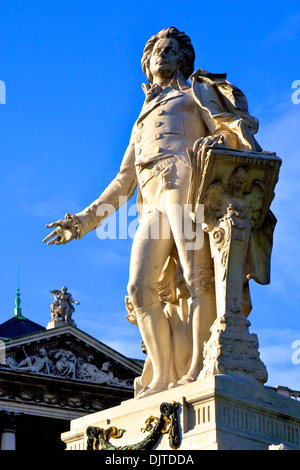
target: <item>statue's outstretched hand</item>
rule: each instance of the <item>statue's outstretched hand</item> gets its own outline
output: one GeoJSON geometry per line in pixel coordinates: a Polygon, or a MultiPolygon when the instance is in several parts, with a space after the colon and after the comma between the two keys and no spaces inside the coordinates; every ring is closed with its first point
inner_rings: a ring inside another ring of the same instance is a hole
{"type": "Polygon", "coordinates": [[[47,245],[57,244],[57,245],[61,244],[65,244],[69,242],[76,237],[76,228],[75,224],[73,220],[67,219],[69,220],[59,220],[56,222],[51,223],[46,225],[47,228],[52,228],[56,227],[48,236],[44,238],[43,242],[48,242],[47,245]]]}

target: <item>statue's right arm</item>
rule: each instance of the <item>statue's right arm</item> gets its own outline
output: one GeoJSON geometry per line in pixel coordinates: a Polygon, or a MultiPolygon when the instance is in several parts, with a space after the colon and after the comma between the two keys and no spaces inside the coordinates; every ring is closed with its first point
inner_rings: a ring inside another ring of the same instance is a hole
{"type": "Polygon", "coordinates": [[[67,243],[74,238],[79,240],[87,233],[97,227],[100,222],[110,214],[115,211],[130,198],[134,194],[137,184],[137,178],[135,164],[135,128],[134,126],[129,144],[126,151],[121,164],[120,169],[116,177],[96,200],[82,211],[76,214],[66,214],[65,219],[46,225],[49,228],[56,228],[43,241],[47,241],[49,245],[54,243],[58,245],[67,243]]]}
{"type": "Polygon", "coordinates": [[[135,159],[134,141],[132,138],[126,151],[119,171],[116,177],[96,200],[82,211],[73,216],[76,224],[76,238],[80,239],[88,232],[96,228],[101,221],[111,213],[117,210],[124,203],[131,198],[135,191],[137,184],[136,168],[134,163],[135,159]]]}

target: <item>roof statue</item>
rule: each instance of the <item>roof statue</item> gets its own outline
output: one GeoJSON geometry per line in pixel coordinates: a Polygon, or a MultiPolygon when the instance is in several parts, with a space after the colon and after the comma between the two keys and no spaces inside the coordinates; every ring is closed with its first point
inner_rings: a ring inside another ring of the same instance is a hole
{"type": "Polygon", "coordinates": [[[51,321],[49,323],[47,328],[63,324],[67,324],[71,325],[76,326],[73,319],[72,320],[72,315],[75,310],[73,304],[79,305],[80,303],[78,301],[74,300],[71,293],[67,292],[67,287],[63,286],[60,290],[54,290],[50,291],[54,296],[54,301],[51,305],[51,321]]]}

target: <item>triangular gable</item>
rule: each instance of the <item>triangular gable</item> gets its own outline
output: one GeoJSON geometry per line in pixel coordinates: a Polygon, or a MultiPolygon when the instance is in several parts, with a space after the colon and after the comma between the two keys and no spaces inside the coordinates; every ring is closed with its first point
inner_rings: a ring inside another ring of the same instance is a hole
{"type": "Polygon", "coordinates": [[[137,376],[141,375],[142,367],[140,363],[126,357],[77,328],[69,325],[40,331],[6,341],[6,360],[5,369],[27,374],[32,374],[65,379],[89,383],[100,384],[108,386],[132,389],[134,380],[137,376]]]}

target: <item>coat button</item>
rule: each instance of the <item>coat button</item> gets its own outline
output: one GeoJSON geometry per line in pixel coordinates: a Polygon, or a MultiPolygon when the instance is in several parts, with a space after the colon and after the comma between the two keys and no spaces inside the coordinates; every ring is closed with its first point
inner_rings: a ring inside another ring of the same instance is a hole
{"type": "Polygon", "coordinates": [[[164,114],[164,110],[163,109],[159,109],[157,114],[159,115],[163,115],[164,114]]]}
{"type": "Polygon", "coordinates": [[[157,153],[160,153],[161,151],[161,149],[158,145],[155,149],[157,153]]]}
{"type": "Polygon", "coordinates": [[[160,127],[162,123],[160,121],[156,121],[154,125],[156,126],[154,127],[160,127]]]}
{"type": "Polygon", "coordinates": [[[141,140],[143,138],[139,135],[138,137],[137,135],[136,141],[138,144],[141,140]]]}
{"type": "Polygon", "coordinates": [[[137,151],[137,153],[139,156],[142,152],[142,150],[140,147],[137,151]]]}
{"type": "Polygon", "coordinates": [[[137,127],[140,129],[142,128],[144,124],[141,122],[140,122],[137,127]]]}
{"type": "Polygon", "coordinates": [[[161,134],[160,133],[156,133],[155,135],[155,139],[158,140],[161,138],[161,134]]]}

